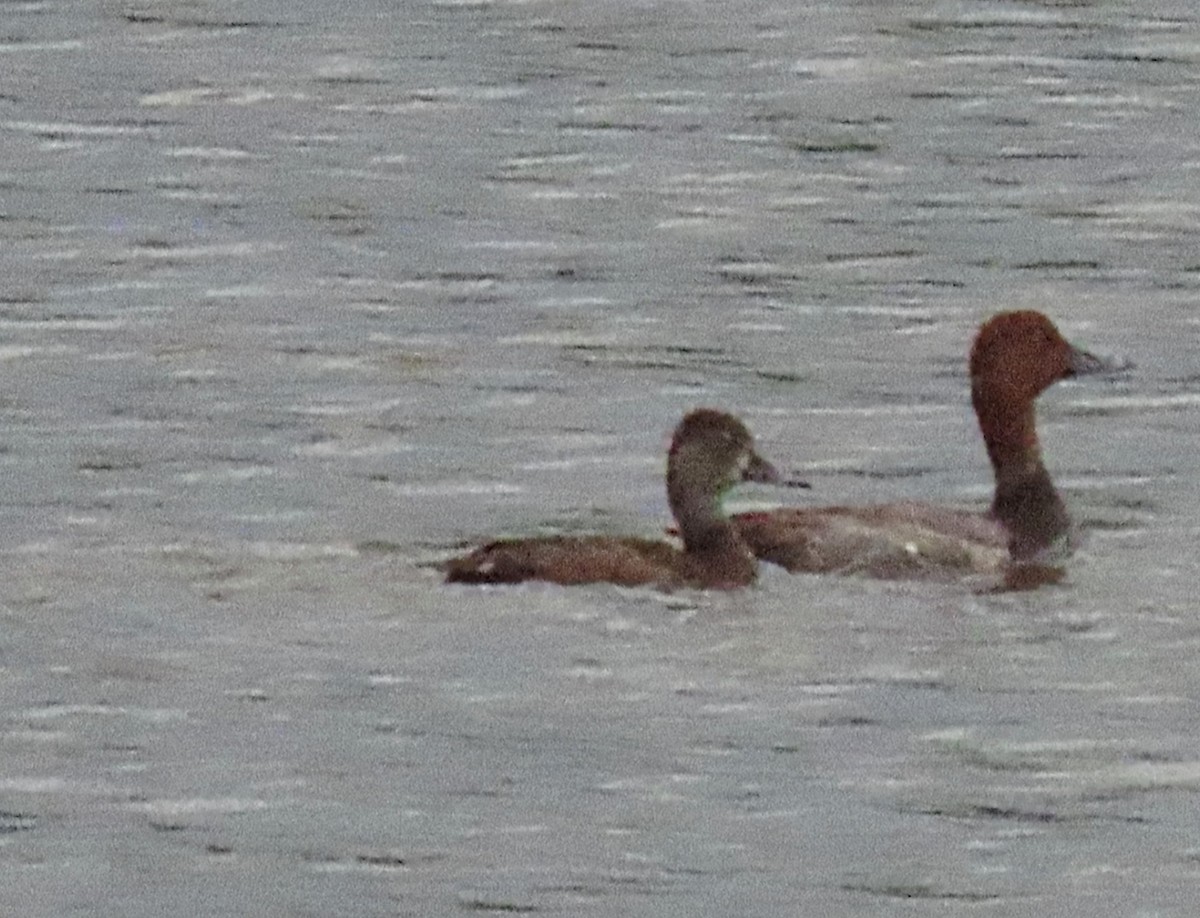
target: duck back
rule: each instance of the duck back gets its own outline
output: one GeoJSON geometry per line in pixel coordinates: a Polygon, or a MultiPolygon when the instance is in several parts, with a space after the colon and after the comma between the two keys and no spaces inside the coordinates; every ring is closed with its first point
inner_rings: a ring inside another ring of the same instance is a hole
{"type": "Polygon", "coordinates": [[[530,580],[540,580],[566,585],[610,582],[621,585],[634,586],[658,582],[671,573],[676,549],[667,543],[635,538],[561,536],[532,539],[497,540],[482,546],[464,557],[451,560],[446,566],[446,582],[486,584],[518,583],[530,580]]]}
{"type": "Polygon", "coordinates": [[[855,574],[884,579],[951,579],[965,575],[996,572],[1007,558],[1004,528],[984,514],[907,502],[861,507],[844,506],[813,509],[790,509],[734,515],[733,521],[741,536],[758,558],[794,572],[855,574]]]}

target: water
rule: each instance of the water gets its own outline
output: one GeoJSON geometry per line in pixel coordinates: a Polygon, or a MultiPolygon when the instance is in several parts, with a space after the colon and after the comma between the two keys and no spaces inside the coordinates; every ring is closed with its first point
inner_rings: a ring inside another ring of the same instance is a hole
{"type": "Polygon", "coordinates": [[[33,916],[574,914],[1011,914],[1191,916],[1200,879],[1195,582],[1196,329],[1200,22],[1186,3],[438,3],[34,3],[2,7],[0,111],[0,463],[1,911],[33,916]],[[928,584],[882,584],[765,572],[759,588],[732,596],[542,587],[490,590],[446,588],[421,564],[481,535],[565,530],[658,533],[667,520],[661,477],[664,442],[684,409],[702,404],[737,410],[774,460],[814,480],[813,501],[983,500],[990,482],[966,396],[965,355],[973,328],[994,310],[1044,308],[1074,341],[1136,362],[1126,377],[1058,385],[1039,406],[1047,461],[1089,536],[1065,586],[1005,597],[928,584]]]}

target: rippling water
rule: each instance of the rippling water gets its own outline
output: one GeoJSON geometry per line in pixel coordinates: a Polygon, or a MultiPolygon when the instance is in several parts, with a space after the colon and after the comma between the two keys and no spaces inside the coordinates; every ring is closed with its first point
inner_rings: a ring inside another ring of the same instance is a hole
{"type": "Polygon", "coordinates": [[[1190,3],[1010,2],[934,3],[598,2],[215,2],[6,2],[0,32],[0,381],[2,385],[0,849],[6,915],[441,915],[467,913],[662,915],[1020,914],[1193,916],[1200,877],[1196,575],[1197,335],[1200,19],[1190,3]],[[1045,309],[1074,341],[1135,363],[1121,378],[1059,385],[1040,402],[1046,458],[1090,537],[1065,586],[1005,597],[928,584],[883,584],[766,572],[758,589],[732,596],[540,587],[493,591],[443,587],[423,563],[483,534],[555,531],[660,532],[667,519],[661,476],[665,438],[684,409],[704,403],[738,411],[774,459],[814,480],[813,501],[983,500],[991,482],[968,402],[964,355],[977,323],[1013,306],[1045,309]]]}

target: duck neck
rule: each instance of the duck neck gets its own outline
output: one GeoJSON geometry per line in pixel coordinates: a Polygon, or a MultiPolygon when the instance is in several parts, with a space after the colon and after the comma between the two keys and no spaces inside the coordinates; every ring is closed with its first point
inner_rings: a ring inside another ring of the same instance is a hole
{"type": "Polygon", "coordinates": [[[668,501],[686,549],[689,553],[746,553],[746,549],[722,508],[722,488],[717,482],[697,481],[677,470],[668,470],[668,501]]]}
{"type": "Polygon", "coordinates": [[[719,495],[704,497],[695,492],[679,494],[669,489],[670,504],[684,543],[681,565],[688,577],[703,585],[723,588],[750,584],[757,577],[757,561],[721,509],[719,495]]]}
{"type": "Polygon", "coordinates": [[[1014,409],[1007,407],[1013,403],[1003,399],[981,399],[976,392],[975,407],[995,477],[995,493],[991,508],[992,515],[1004,525],[1009,535],[1010,554],[1017,560],[1029,559],[1055,544],[1070,529],[1070,520],[1064,504],[1056,490],[1044,465],[1037,436],[1034,404],[1031,400],[1014,409]]]}

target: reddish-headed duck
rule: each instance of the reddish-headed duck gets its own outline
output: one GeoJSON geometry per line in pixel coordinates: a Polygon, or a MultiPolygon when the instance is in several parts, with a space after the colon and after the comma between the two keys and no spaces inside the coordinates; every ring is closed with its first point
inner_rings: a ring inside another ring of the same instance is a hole
{"type": "MultiPolygon", "coordinates": [[[[1048,318],[1034,310],[999,313],[983,324],[974,340],[969,363],[973,404],[994,473],[996,491],[989,511],[979,513],[912,502],[857,507],[791,508],[735,515],[732,521],[758,557],[793,571],[854,573],[883,578],[952,578],[969,574],[1005,574],[1015,586],[1024,582],[1016,568],[1050,570],[1072,545],[1072,523],[1043,463],[1035,425],[1035,399],[1057,380],[1107,369],[1109,364],[1067,342],[1048,318]]],[[[1032,585],[1057,578],[1032,576],[1027,582],[1032,585]]]]}
{"type": "Polygon", "coordinates": [[[734,484],[743,481],[779,483],[781,478],[775,468],[755,451],[753,438],[745,426],[733,416],[711,409],[698,409],[685,416],[674,432],[668,456],[666,481],[668,501],[682,537],[683,550],[664,542],[631,537],[569,536],[498,540],[445,564],[447,582],[480,583],[512,583],[534,580],[570,585],[605,582],[628,586],[647,585],[665,589],[684,587],[726,589],[749,585],[756,577],[758,563],[721,508],[723,496],[734,484]]]}

